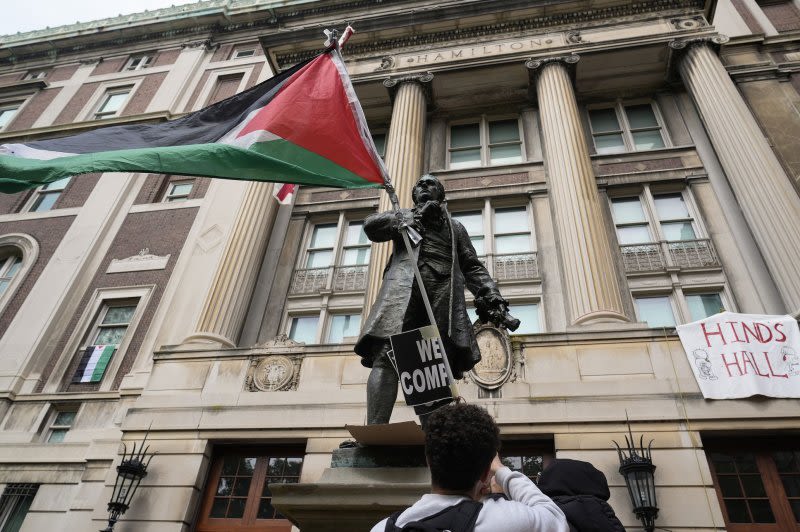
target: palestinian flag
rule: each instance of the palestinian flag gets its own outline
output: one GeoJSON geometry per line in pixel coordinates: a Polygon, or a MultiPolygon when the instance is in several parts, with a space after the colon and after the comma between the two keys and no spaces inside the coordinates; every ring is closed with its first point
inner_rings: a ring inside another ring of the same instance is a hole
{"type": "Polygon", "coordinates": [[[11,193],[53,182],[68,176],[96,172],[149,172],[351,188],[382,186],[387,172],[376,150],[338,49],[331,48],[321,54],[237,95],[175,120],[152,125],[125,125],[100,128],[72,136],[17,144],[0,145],[0,192],[11,193]]]}
{"type": "Polygon", "coordinates": [[[96,345],[87,347],[82,356],[79,364],[73,377],[73,383],[93,383],[101,381],[110,360],[117,347],[116,345],[96,345]]]}

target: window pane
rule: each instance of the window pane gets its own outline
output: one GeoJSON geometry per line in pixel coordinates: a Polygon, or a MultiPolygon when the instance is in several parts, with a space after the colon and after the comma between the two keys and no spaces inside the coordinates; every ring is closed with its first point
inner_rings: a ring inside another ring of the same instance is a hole
{"type": "Polygon", "coordinates": [[[626,106],[625,109],[629,123],[632,129],[637,129],[651,127],[657,127],[658,125],[655,114],[651,105],[649,104],[639,104],[641,105],[626,106]]]}
{"type": "Polygon", "coordinates": [[[725,497],[742,497],[742,492],[738,476],[730,475],[732,476],[718,476],[718,482],[721,493],[725,497]]]}
{"type": "Polygon", "coordinates": [[[452,218],[460,222],[465,228],[469,236],[482,235],[483,233],[483,222],[482,213],[479,211],[472,211],[468,212],[453,213],[452,218]]]}
{"type": "Polygon", "coordinates": [[[775,523],[775,518],[768,500],[748,500],[753,518],[753,522],[758,523],[775,523]]]}
{"type": "Polygon", "coordinates": [[[328,343],[341,343],[345,337],[350,337],[359,336],[361,316],[357,314],[353,315],[334,315],[331,321],[331,325],[328,337],[328,343]]]}
{"type": "Polygon", "coordinates": [[[73,422],[77,412],[68,412],[58,412],[54,421],[52,425],[59,426],[71,426],[73,422]]]}
{"type": "Polygon", "coordinates": [[[98,333],[92,345],[119,345],[123,338],[127,329],[127,326],[122,326],[118,327],[112,327],[102,328],[98,333]]]}
{"type": "Polygon", "coordinates": [[[10,283],[10,281],[6,280],[0,280],[0,294],[3,294],[7,289],[10,283]]]}
{"type": "Polygon", "coordinates": [[[379,134],[373,134],[372,139],[375,145],[375,146],[378,153],[382,158],[385,154],[386,134],[381,133],[379,134]]]}
{"type": "Polygon", "coordinates": [[[800,451],[779,451],[781,452],[776,452],[772,455],[779,473],[796,472],[800,472],[800,451]]]}
{"type": "Polygon", "coordinates": [[[169,195],[176,196],[182,195],[184,196],[189,195],[192,189],[192,183],[181,183],[172,185],[172,189],[169,195]]]}
{"type": "Polygon", "coordinates": [[[665,146],[660,130],[651,130],[649,131],[632,132],[632,134],[634,145],[636,150],[649,150],[661,148],[665,146]]]}
{"type": "Polygon", "coordinates": [[[725,504],[728,514],[729,521],[732,523],[751,523],[745,500],[725,500],[725,504]]]}
{"type": "Polygon", "coordinates": [[[800,497],[800,475],[794,474],[796,475],[783,474],[785,475],[780,475],[785,490],[788,497],[800,497]]]}
{"type": "Polygon", "coordinates": [[[475,124],[457,125],[451,126],[450,148],[458,148],[480,146],[480,141],[479,124],[475,124]]]}
{"type": "Polygon", "coordinates": [[[723,307],[720,295],[717,293],[709,294],[696,294],[686,295],[686,300],[692,321],[697,321],[721,312],[723,307]]]}
{"type": "Polygon", "coordinates": [[[618,227],[617,232],[618,238],[620,245],[636,244],[650,242],[652,241],[647,226],[645,225],[638,226],[618,227]]]}
{"type": "Polygon", "coordinates": [[[369,244],[369,240],[363,230],[363,222],[350,222],[347,227],[345,245],[369,244]]]}
{"type": "Polygon", "coordinates": [[[615,223],[620,224],[642,222],[646,221],[641,203],[638,197],[633,197],[629,198],[617,198],[612,200],[612,212],[615,223]]]}
{"type": "Polygon", "coordinates": [[[473,246],[477,255],[481,256],[485,255],[485,240],[483,236],[477,236],[475,237],[471,237],[470,239],[473,246]]]}
{"type": "Polygon", "coordinates": [[[455,151],[450,153],[450,168],[456,169],[459,168],[465,168],[477,166],[480,166],[481,162],[481,157],[480,148],[475,149],[455,151]]]}
{"type": "Polygon", "coordinates": [[[517,163],[522,161],[521,150],[521,144],[515,144],[513,145],[507,145],[491,147],[490,150],[490,162],[493,164],[510,164],[517,163]]]}
{"type": "Polygon", "coordinates": [[[519,328],[511,334],[534,334],[540,332],[538,306],[537,304],[518,304],[509,306],[509,311],[513,316],[521,321],[519,328]]]}
{"type": "Polygon", "coordinates": [[[592,130],[593,132],[598,133],[614,131],[618,131],[621,129],[617,118],[616,111],[612,108],[607,108],[605,109],[600,109],[590,110],[589,114],[592,130]]]}
{"type": "Polygon", "coordinates": [[[362,248],[357,248],[345,249],[342,260],[342,265],[363,265],[368,264],[370,255],[370,247],[364,247],[362,248]]]}
{"type": "Polygon", "coordinates": [[[526,234],[521,235],[513,235],[495,236],[495,252],[498,254],[504,254],[523,253],[531,251],[530,235],[526,234]]]}
{"type": "Polygon", "coordinates": [[[623,139],[622,134],[612,134],[608,135],[596,135],[594,138],[596,153],[601,154],[605,154],[620,153],[626,150],[623,139]]]}
{"type": "Polygon", "coordinates": [[[59,443],[64,441],[65,436],[68,431],[67,429],[56,429],[52,430],[48,438],[48,443],[59,443]]]}
{"type": "Polygon", "coordinates": [[[121,306],[109,307],[102,322],[104,324],[111,324],[130,323],[136,308],[135,304],[134,306],[121,306]]]}
{"type": "Polygon", "coordinates": [[[490,143],[492,144],[504,142],[520,141],[518,120],[514,119],[512,120],[494,121],[489,123],[489,129],[490,143]]]}
{"type": "Polygon", "coordinates": [[[478,320],[477,312],[475,308],[474,307],[474,303],[472,304],[468,304],[467,312],[470,322],[474,324],[476,320],[478,320]]]}
{"type": "Polygon", "coordinates": [[[20,269],[22,264],[22,260],[20,256],[15,256],[10,266],[4,276],[10,278],[14,276],[20,269]]]}
{"type": "Polygon", "coordinates": [[[289,335],[290,339],[297,342],[310,344],[316,342],[316,333],[318,324],[319,316],[309,316],[307,317],[300,317],[292,319],[289,335]]]}
{"type": "Polygon", "coordinates": [[[29,212],[43,212],[51,210],[56,202],[61,193],[40,193],[31,208],[29,212]]]}
{"type": "Polygon", "coordinates": [[[671,194],[667,195],[662,195],[654,196],[654,200],[658,216],[660,220],[664,220],[690,218],[688,209],[681,194],[671,194]]]}
{"type": "Polygon", "coordinates": [[[8,125],[17,113],[18,108],[8,108],[0,110],[0,129],[8,125]]]}
{"type": "Polygon", "coordinates": [[[42,186],[42,190],[63,190],[67,185],[71,179],[71,177],[66,177],[61,179],[47,184],[42,186]]]}
{"type": "Polygon", "coordinates": [[[528,230],[529,226],[528,221],[527,212],[525,207],[519,207],[517,208],[512,208],[496,209],[494,213],[494,219],[495,233],[499,234],[517,232],[528,230]]]}
{"type": "Polygon", "coordinates": [[[681,222],[677,223],[662,223],[661,225],[664,236],[668,241],[673,241],[694,240],[696,237],[695,233],[690,222],[681,222]]]}
{"type": "Polygon", "coordinates": [[[651,327],[675,327],[675,321],[670,302],[668,297],[648,297],[646,298],[636,298],[635,300],[638,311],[640,321],[646,322],[651,327]]]}
{"type": "Polygon", "coordinates": [[[316,225],[313,231],[310,246],[312,248],[332,248],[335,242],[336,234],[337,224],[325,224],[323,225],[316,225]]]}
{"type": "Polygon", "coordinates": [[[762,479],[760,475],[741,475],[741,481],[746,497],[767,497],[762,479]]]}
{"type": "Polygon", "coordinates": [[[326,250],[324,251],[314,251],[309,253],[306,265],[306,268],[323,268],[328,267],[332,264],[333,256],[333,252],[326,250]]]}
{"type": "Polygon", "coordinates": [[[129,92],[122,92],[120,93],[115,93],[109,95],[98,111],[98,113],[110,113],[119,111],[119,110],[126,99],[129,92]]]}

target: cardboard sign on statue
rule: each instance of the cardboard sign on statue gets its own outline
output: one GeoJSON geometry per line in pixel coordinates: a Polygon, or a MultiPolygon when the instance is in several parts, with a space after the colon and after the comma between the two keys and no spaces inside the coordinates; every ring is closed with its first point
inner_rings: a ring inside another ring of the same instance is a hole
{"type": "Polygon", "coordinates": [[[452,384],[446,366],[446,356],[443,343],[436,327],[432,326],[428,326],[401,333],[390,337],[392,352],[390,359],[395,365],[399,378],[400,386],[408,406],[417,406],[440,401],[453,399],[452,384]]]}

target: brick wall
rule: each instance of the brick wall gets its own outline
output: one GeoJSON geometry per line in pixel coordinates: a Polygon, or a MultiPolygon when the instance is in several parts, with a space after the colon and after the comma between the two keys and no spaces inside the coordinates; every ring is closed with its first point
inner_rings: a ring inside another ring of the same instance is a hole
{"type": "Polygon", "coordinates": [[[34,123],[50,104],[62,88],[58,87],[40,91],[34,95],[8,127],[7,131],[17,131],[27,129],[32,127],[34,123]]]}
{"type": "Polygon", "coordinates": [[[786,1],[762,5],[762,9],[767,17],[776,29],[780,32],[797,30],[800,29],[800,13],[790,0],[786,1]]]}
{"type": "MultiPolygon", "coordinates": [[[[83,312],[92,302],[91,297],[97,289],[106,288],[155,285],[148,307],[143,310],[142,318],[135,330],[129,330],[130,343],[119,370],[115,376],[113,387],[117,387],[123,377],[131,368],[161,298],[197,212],[197,208],[188,208],[140,213],[131,213],[127,216],[87,290],[81,298],[78,310],[72,318],[66,330],[57,343],[43,374],[42,388],[67,344],[83,312]],[[166,269],[112,274],[105,273],[112,259],[123,259],[138,254],[142,248],[148,248],[150,253],[161,256],[171,254],[166,269]]],[[[62,389],[69,391],[82,391],[97,390],[99,384],[71,384],[71,379],[79,361],[76,353],[70,353],[71,358],[62,389]]]]}
{"type": "Polygon", "coordinates": [[[174,64],[182,51],[179,49],[170,49],[168,50],[164,50],[159,52],[156,56],[153,63],[154,67],[158,66],[162,66],[174,64]]]}
{"type": "Polygon", "coordinates": [[[39,243],[39,255],[36,261],[6,307],[0,315],[0,337],[4,334],[23,302],[34,286],[44,268],[48,263],[75,218],[74,216],[9,222],[0,223],[0,235],[15,233],[21,233],[29,235],[39,243]]]}
{"type": "Polygon", "coordinates": [[[163,72],[146,76],[123,110],[120,116],[130,116],[144,113],[148,105],[151,101],[166,77],[167,73],[163,72]]]}
{"type": "Polygon", "coordinates": [[[264,67],[264,63],[254,65],[254,67],[250,77],[247,82],[246,89],[248,89],[255,85],[264,67]]]}
{"type": "Polygon", "coordinates": [[[194,106],[200,95],[200,94],[207,83],[210,76],[210,71],[206,70],[201,77],[192,94],[188,102],[184,111],[191,111],[194,107],[194,106]]]}
{"type": "Polygon", "coordinates": [[[72,78],[72,77],[79,68],[79,64],[73,64],[54,68],[52,72],[49,73],[46,79],[49,82],[53,82],[64,81],[72,78]]]}
{"type": "Polygon", "coordinates": [[[100,84],[97,82],[93,83],[87,83],[80,87],[80,88],[58,116],[54,122],[57,125],[66,124],[74,122],[78,114],[83,108],[94,93],[97,88],[100,84]]]}
{"type": "Polygon", "coordinates": [[[125,56],[110,58],[105,58],[97,64],[91,75],[94,76],[113,73],[121,71],[125,64],[128,60],[129,56],[125,56]]]}
{"type": "Polygon", "coordinates": [[[743,0],[731,0],[733,5],[746,24],[749,30],[754,33],[763,33],[764,31],[743,0]]]}
{"type": "Polygon", "coordinates": [[[84,174],[75,176],[71,179],[69,184],[55,204],[53,208],[62,209],[83,206],[99,180],[101,173],[94,173],[92,174],[84,174]]]}

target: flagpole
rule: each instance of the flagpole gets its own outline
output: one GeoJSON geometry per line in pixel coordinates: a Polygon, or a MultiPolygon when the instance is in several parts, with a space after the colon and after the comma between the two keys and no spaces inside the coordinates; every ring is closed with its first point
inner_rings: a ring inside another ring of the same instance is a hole
{"type": "MultiPolygon", "coordinates": [[[[417,263],[414,259],[413,251],[408,234],[409,226],[403,222],[399,228],[406,250],[411,262],[415,278],[420,291],[430,324],[438,329],[433,311],[417,263]]],[[[457,399],[459,395],[447,353],[443,359],[448,378],[453,399],[457,399]]],[[[394,212],[399,213],[400,209],[399,200],[392,184],[387,182],[384,187],[389,196],[394,212]]]]}

